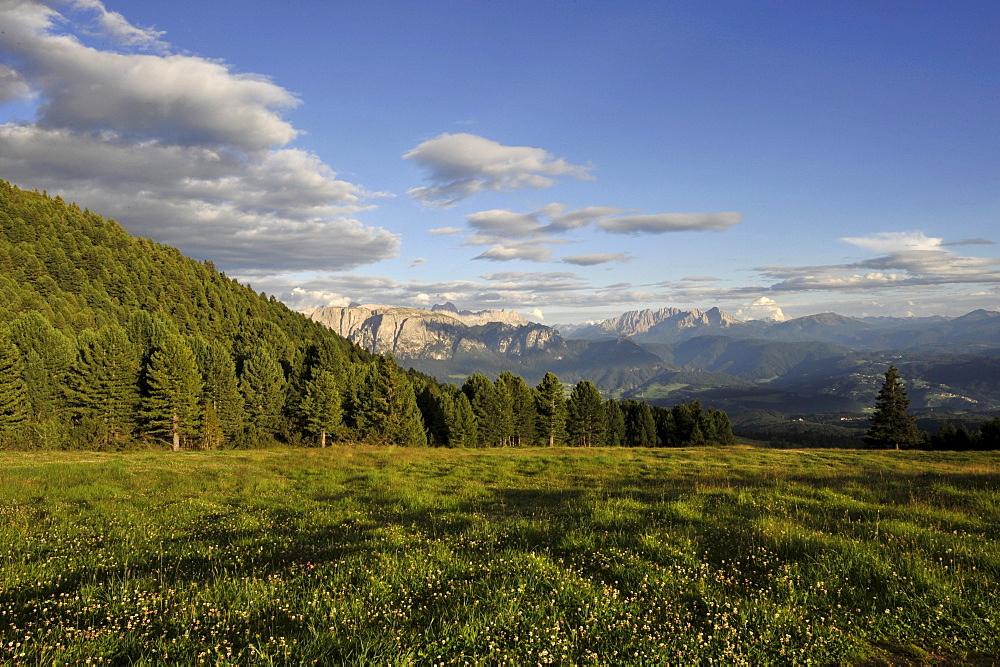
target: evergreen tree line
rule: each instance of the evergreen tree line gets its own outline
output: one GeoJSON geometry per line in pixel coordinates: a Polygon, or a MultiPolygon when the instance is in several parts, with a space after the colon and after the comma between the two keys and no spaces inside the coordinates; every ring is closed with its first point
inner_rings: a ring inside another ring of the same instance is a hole
{"type": "Polygon", "coordinates": [[[632,400],[603,399],[595,385],[589,381],[579,381],[567,395],[563,385],[555,374],[547,373],[537,387],[529,387],[523,379],[509,372],[502,372],[494,383],[483,374],[472,374],[461,387],[428,383],[419,392],[417,400],[427,426],[429,445],[452,447],[487,447],[530,446],[633,447],[688,446],[735,443],[730,422],[725,413],[712,409],[704,410],[697,400],[667,409],[632,400]]]}
{"type": "Polygon", "coordinates": [[[604,401],[592,383],[580,382],[567,397],[561,382],[551,373],[534,389],[512,374],[503,372],[494,384],[485,375],[471,375],[461,388],[400,368],[392,358],[374,356],[274,300],[225,277],[210,264],[185,258],[175,249],[129,235],[117,223],[42,193],[30,193],[0,180],[0,443],[20,447],[123,447],[141,441],[166,443],[174,449],[262,446],[272,442],[325,445],[332,440],[415,446],[523,446],[527,445],[648,446],[731,442],[732,435],[727,416],[694,402],[668,410],[633,401],[604,401]]]}
{"type": "Polygon", "coordinates": [[[276,325],[259,319],[226,341],[182,334],[168,318],[137,310],[126,325],[83,330],[75,339],[61,332],[37,312],[22,313],[0,329],[0,441],[12,446],[123,448],[142,441],[168,443],[173,450],[185,448],[257,447],[275,442],[324,446],[333,441],[412,446],[477,447],[542,446],[672,446],[734,443],[729,417],[696,401],[667,409],[632,400],[603,399],[591,381],[579,381],[568,395],[557,376],[549,372],[537,387],[529,387],[521,377],[505,371],[494,382],[481,373],[470,376],[461,387],[404,370],[390,357],[371,356],[366,362],[352,362],[338,336],[320,337],[298,351],[276,325]]]}

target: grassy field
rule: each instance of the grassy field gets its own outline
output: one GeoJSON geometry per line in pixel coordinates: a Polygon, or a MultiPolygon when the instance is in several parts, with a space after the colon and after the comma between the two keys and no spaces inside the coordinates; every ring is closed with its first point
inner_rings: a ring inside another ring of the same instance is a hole
{"type": "Polygon", "coordinates": [[[782,451],[746,448],[658,450],[447,450],[344,447],[328,449],[176,453],[0,453],[0,663],[29,664],[70,662],[295,664],[392,663],[728,664],[990,662],[1000,651],[1000,455],[993,453],[782,451]]]}

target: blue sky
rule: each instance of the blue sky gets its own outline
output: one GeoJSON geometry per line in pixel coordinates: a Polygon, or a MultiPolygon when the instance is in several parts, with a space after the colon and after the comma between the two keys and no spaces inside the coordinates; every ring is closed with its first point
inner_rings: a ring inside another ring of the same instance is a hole
{"type": "Polygon", "coordinates": [[[508,308],[547,323],[587,321],[641,308],[717,306],[739,318],[791,317],[827,311],[851,315],[959,315],[979,307],[1000,311],[1000,7],[994,2],[402,2],[68,1],[0,0],[0,179],[56,193],[116,219],[133,233],[168,243],[300,308],[356,302],[426,307],[449,300],[466,309],[508,308]]]}

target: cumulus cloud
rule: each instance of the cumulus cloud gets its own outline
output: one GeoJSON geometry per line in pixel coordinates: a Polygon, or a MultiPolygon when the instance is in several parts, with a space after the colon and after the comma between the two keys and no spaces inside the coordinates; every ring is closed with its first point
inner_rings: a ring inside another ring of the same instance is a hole
{"type": "Polygon", "coordinates": [[[28,98],[31,93],[31,88],[24,79],[20,76],[16,70],[0,62],[0,105],[28,98]]]}
{"type": "Polygon", "coordinates": [[[431,185],[410,189],[407,194],[429,205],[446,208],[483,190],[497,191],[523,189],[543,189],[553,185],[556,177],[567,176],[583,180],[591,180],[590,167],[570,164],[564,159],[557,159],[544,149],[522,146],[507,146],[483,137],[467,133],[444,134],[423,142],[402,156],[412,161],[424,170],[431,185]]]}
{"type": "Polygon", "coordinates": [[[743,215],[734,211],[724,213],[673,213],[626,216],[600,220],[597,224],[599,228],[612,233],[629,234],[648,233],[657,234],[669,232],[694,231],[722,231],[740,223],[743,215]]]}
{"type": "Polygon", "coordinates": [[[73,0],[62,13],[33,0],[4,0],[0,5],[0,54],[0,102],[31,97],[37,104],[33,121],[0,125],[0,168],[5,178],[26,187],[42,187],[120,220],[131,232],[177,246],[190,255],[210,257],[226,269],[260,264],[287,270],[306,268],[330,270],[356,267],[396,254],[399,238],[383,229],[363,226],[354,216],[366,208],[362,200],[372,196],[359,186],[336,178],[336,173],[314,154],[285,146],[300,133],[280,114],[300,102],[294,95],[262,76],[235,73],[223,62],[170,52],[159,31],[133,26],[121,15],[107,10],[99,0],[73,0]],[[120,50],[87,46],[85,37],[97,34],[116,43],[120,50]]]}
{"type": "Polygon", "coordinates": [[[735,314],[735,317],[746,320],[759,320],[757,319],[772,320],[778,322],[786,321],[788,319],[775,301],[768,297],[761,297],[751,303],[743,305],[735,314]]]}
{"type": "Polygon", "coordinates": [[[632,260],[632,258],[625,254],[621,253],[608,253],[604,254],[587,254],[564,257],[561,261],[565,263],[574,264],[580,266],[590,266],[608,263],[624,263],[632,260]]]}

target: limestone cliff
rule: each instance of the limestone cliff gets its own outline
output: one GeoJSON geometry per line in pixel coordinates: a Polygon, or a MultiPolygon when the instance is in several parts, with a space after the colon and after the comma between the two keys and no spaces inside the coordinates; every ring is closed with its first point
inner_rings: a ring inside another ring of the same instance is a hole
{"type": "Polygon", "coordinates": [[[321,307],[303,311],[304,315],[323,324],[367,350],[381,354],[390,353],[401,359],[428,359],[446,361],[458,355],[492,354],[507,356],[557,348],[564,343],[555,330],[529,321],[514,311],[491,311],[469,312],[446,307],[436,307],[433,311],[388,306],[364,305],[349,307],[321,307]]]}
{"type": "Polygon", "coordinates": [[[656,310],[644,310],[627,312],[617,317],[580,327],[568,328],[567,333],[573,337],[589,339],[616,338],[621,336],[634,337],[636,341],[665,342],[678,338],[678,332],[689,332],[696,329],[719,330],[743,324],[743,322],[730,316],[716,308],[703,311],[695,309],[687,310],[666,307],[656,310]]]}

